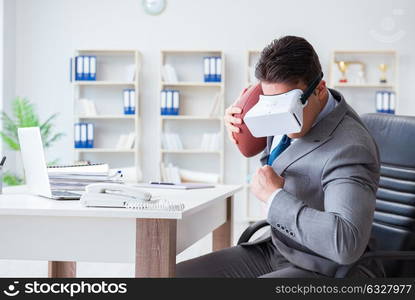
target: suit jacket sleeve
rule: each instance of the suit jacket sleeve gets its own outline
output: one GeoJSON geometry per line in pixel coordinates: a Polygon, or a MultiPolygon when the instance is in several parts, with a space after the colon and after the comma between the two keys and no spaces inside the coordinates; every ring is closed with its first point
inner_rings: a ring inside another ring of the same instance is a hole
{"type": "Polygon", "coordinates": [[[267,219],[271,226],[307,248],[320,255],[341,264],[349,264],[355,262],[363,253],[368,243],[370,236],[374,211],[379,174],[379,164],[376,154],[361,145],[351,145],[339,150],[326,161],[322,174],[321,182],[324,193],[324,211],[312,208],[302,201],[283,189],[276,195],[272,202],[267,219]]]}

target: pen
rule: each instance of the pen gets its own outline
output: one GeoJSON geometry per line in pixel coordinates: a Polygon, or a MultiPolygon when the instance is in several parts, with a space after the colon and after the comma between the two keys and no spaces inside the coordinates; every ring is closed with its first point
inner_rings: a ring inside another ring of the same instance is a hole
{"type": "Polygon", "coordinates": [[[5,157],[4,155],[0,163],[0,167],[2,167],[4,164],[6,159],[6,155],[5,157]]]}
{"type": "Polygon", "coordinates": [[[159,185],[175,185],[174,183],[164,182],[160,182],[150,181],[150,184],[159,185]]]}

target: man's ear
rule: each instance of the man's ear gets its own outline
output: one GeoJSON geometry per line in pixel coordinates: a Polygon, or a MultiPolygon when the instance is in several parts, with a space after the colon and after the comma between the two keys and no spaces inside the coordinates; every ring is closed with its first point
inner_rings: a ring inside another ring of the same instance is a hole
{"type": "Polygon", "coordinates": [[[317,97],[321,99],[322,98],[325,96],[325,91],[327,90],[326,88],[326,84],[325,80],[321,80],[320,83],[319,83],[314,91],[314,93],[317,97]]]}

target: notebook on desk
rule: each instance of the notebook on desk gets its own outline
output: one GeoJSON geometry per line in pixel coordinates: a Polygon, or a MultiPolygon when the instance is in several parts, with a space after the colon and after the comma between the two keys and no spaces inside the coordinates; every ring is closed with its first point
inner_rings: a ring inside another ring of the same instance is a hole
{"type": "Polygon", "coordinates": [[[139,187],[150,188],[171,189],[188,190],[195,189],[212,188],[216,187],[212,184],[198,183],[177,183],[157,182],[150,182],[148,183],[143,183],[135,184],[135,186],[139,187]]]}

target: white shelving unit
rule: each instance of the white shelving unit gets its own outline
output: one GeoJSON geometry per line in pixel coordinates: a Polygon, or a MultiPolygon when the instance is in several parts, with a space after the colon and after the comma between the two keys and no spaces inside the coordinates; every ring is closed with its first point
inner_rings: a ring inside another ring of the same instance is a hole
{"type": "Polygon", "coordinates": [[[396,110],[399,111],[398,78],[398,69],[399,65],[397,52],[393,50],[335,50],[332,54],[329,66],[328,82],[328,86],[340,91],[345,97],[347,102],[360,114],[364,113],[375,112],[375,95],[376,91],[381,90],[391,91],[395,92],[396,106],[396,110]],[[338,61],[350,62],[350,66],[355,65],[354,69],[348,68],[346,75],[348,82],[344,83],[339,82],[341,74],[337,64],[338,61]],[[381,72],[378,67],[382,63],[388,65],[387,76],[388,83],[380,83],[381,72]],[[359,82],[359,77],[355,75],[359,65],[363,67],[364,75],[363,82],[359,82]]]}
{"type": "Polygon", "coordinates": [[[139,116],[140,112],[139,99],[139,80],[141,64],[141,56],[139,51],[123,49],[118,50],[98,49],[75,50],[74,56],[83,55],[93,55],[97,57],[97,81],[73,81],[74,114],[74,122],[90,122],[94,124],[94,148],[74,148],[75,161],[86,160],[97,163],[102,162],[109,163],[111,168],[117,168],[136,167],[136,179],[139,180],[141,175],[140,164],[140,120],[139,116]],[[133,115],[125,115],[123,111],[123,90],[127,88],[133,88],[135,91],[135,101],[136,113],[133,115]],[[97,115],[79,114],[78,99],[85,98],[93,100],[97,110],[97,115]],[[115,147],[121,134],[125,134],[131,132],[135,132],[135,141],[133,149],[121,149],[115,147]],[[134,78],[126,78],[132,75],[131,72],[134,72],[134,78]]]}
{"type": "MultiPolygon", "coordinates": [[[[251,222],[255,222],[266,218],[265,208],[261,201],[252,194],[250,190],[250,186],[249,182],[250,178],[257,168],[261,167],[259,160],[260,154],[254,157],[245,159],[245,163],[244,172],[245,176],[244,180],[244,191],[246,206],[246,221],[251,222]]],[[[246,57],[246,87],[250,86],[257,83],[254,73],[256,62],[259,60],[260,50],[248,50],[246,57]]]]}
{"type": "MultiPolygon", "coordinates": [[[[178,76],[178,82],[164,82],[160,72],[160,91],[164,89],[174,89],[180,91],[180,110],[179,115],[160,115],[160,139],[165,132],[176,133],[180,136],[184,146],[182,150],[173,150],[163,149],[162,141],[160,140],[160,164],[168,165],[169,162],[181,168],[199,172],[205,172],[219,174],[219,183],[223,183],[224,177],[224,143],[223,139],[224,133],[223,115],[224,111],[225,67],[225,56],[221,50],[162,50],[161,55],[161,69],[167,63],[173,66],[178,76]],[[204,82],[203,56],[218,56],[222,57],[221,76],[221,82],[204,82]],[[219,133],[219,149],[212,151],[199,149],[203,133],[219,133]],[[219,97],[218,114],[211,116],[210,112],[216,97],[219,97]]],[[[156,105],[160,108],[160,99],[156,105]]],[[[160,174],[161,180],[165,180],[160,174]]]]}

